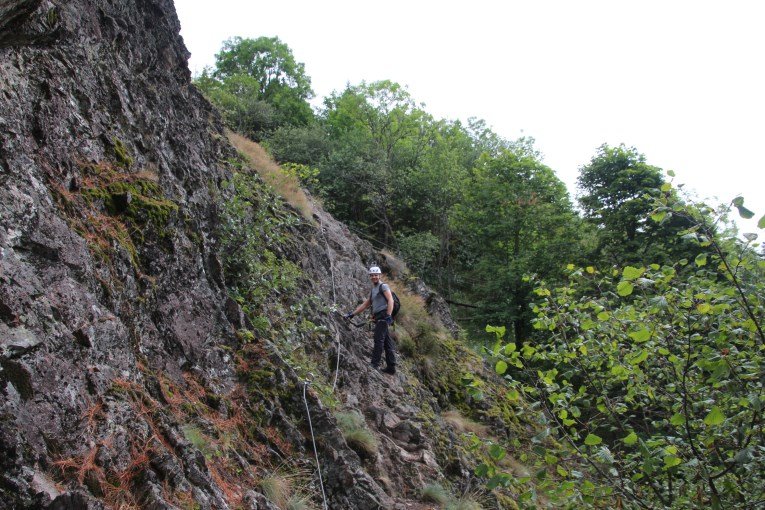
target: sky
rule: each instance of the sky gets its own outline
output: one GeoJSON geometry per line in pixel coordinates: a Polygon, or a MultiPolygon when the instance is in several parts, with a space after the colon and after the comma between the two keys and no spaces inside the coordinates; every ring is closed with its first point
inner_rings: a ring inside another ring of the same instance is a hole
{"type": "Polygon", "coordinates": [[[194,76],[213,64],[224,40],[233,37],[277,36],[286,43],[311,79],[316,101],[351,84],[389,79],[407,87],[413,98],[435,117],[453,120],[484,119],[495,132],[507,139],[530,135],[544,158],[575,198],[578,169],[589,162],[602,144],[635,146],[650,164],[675,172],[674,182],[713,205],[744,195],[744,205],[756,213],[753,220],[738,222],[743,231],[758,232],[756,222],[765,212],[765,6],[762,0],[689,1],[683,0],[473,0],[469,2],[419,0],[376,2],[345,0],[272,0],[265,2],[238,0],[175,0],[184,41],[191,54],[189,66],[194,76]]]}

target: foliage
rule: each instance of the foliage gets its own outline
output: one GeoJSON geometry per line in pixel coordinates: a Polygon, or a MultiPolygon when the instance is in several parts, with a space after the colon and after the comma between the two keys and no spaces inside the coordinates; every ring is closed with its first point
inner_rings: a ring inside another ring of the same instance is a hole
{"type": "Polygon", "coordinates": [[[529,328],[528,304],[530,299],[531,286],[522,279],[524,274],[534,273],[547,277],[557,277],[560,260],[570,259],[576,251],[577,221],[564,186],[551,170],[533,157],[505,149],[498,157],[483,156],[473,172],[473,183],[465,192],[464,200],[455,210],[453,221],[469,256],[462,260],[464,277],[463,292],[469,301],[481,304],[482,320],[511,325],[517,340],[524,337],[529,328]]]}
{"type": "MultiPolygon", "coordinates": [[[[681,233],[701,250],[693,261],[681,260],[671,265],[628,266],[601,274],[595,267],[569,267],[568,282],[559,286],[538,285],[534,327],[550,337],[543,345],[498,342],[492,351],[498,373],[505,375],[513,391],[536,400],[548,412],[549,428],[564,437],[589,465],[591,473],[628,505],[635,508],[754,508],[765,499],[765,437],[763,433],[763,315],[765,311],[764,262],[752,246],[753,234],[743,242],[716,227],[716,212],[705,205],[685,205],[666,184],[653,212],[653,220],[666,221],[678,215],[693,226],[681,233]],[[581,288],[596,289],[585,294],[581,288]]],[[[594,503],[599,489],[595,483],[577,485],[583,501],[594,503]]],[[[501,340],[505,332],[500,328],[487,328],[501,340]]],[[[568,482],[575,475],[563,469],[558,472],[568,482]]]]}
{"type": "Polygon", "coordinates": [[[425,275],[429,268],[433,266],[440,248],[439,240],[434,234],[429,231],[425,231],[401,237],[398,243],[401,254],[407,262],[407,266],[416,274],[425,275]]]}
{"type": "Polygon", "coordinates": [[[278,162],[287,162],[318,167],[331,151],[329,135],[324,127],[318,123],[307,126],[282,126],[270,134],[264,145],[278,162]]]}
{"type": "Polygon", "coordinates": [[[672,220],[659,223],[649,221],[649,214],[653,208],[653,201],[660,193],[665,182],[660,168],[646,164],[645,157],[635,149],[623,146],[613,147],[602,145],[589,164],[580,169],[578,184],[582,193],[579,198],[585,219],[595,228],[597,243],[589,261],[597,266],[626,265],[646,260],[660,264],[684,257],[693,257],[699,251],[675,234],[691,225],[682,216],[674,216],[672,220]]]}
{"type": "Polygon", "coordinates": [[[232,128],[258,141],[263,134],[279,126],[306,126],[313,121],[314,115],[308,101],[313,95],[309,78],[305,73],[304,64],[296,61],[290,48],[276,37],[262,37],[255,39],[235,37],[224,42],[222,49],[216,56],[215,69],[206,69],[194,82],[213,104],[219,107],[232,128]]]}
{"type": "Polygon", "coordinates": [[[280,306],[281,296],[296,289],[301,271],[295,264],[280,256],[279,251],[288,243],[287,230],[298,219],[290,215],[280,216],[272,205],[275,199],[262,182],[254,176],[236,172],[231,183],[232,195],[225,203],[222,228],[220,234],[221,252],[225,254],[224,265],[227,286],[231,289],[235,300],[241,304],[245,313],[257,324],[259,316],[266,314],[269,309],[280,306]]]}

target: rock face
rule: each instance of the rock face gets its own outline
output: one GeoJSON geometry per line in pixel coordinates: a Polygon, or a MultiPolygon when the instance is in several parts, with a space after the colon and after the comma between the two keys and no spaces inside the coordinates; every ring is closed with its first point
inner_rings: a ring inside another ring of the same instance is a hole
{"type": "MultiPolygon", "coordinates": [[[[314,501],[334,509],[430,508],[417,502],[420,488],[432,482],[468,483],[471,464],[450,453],[459,436],[437,417],[448,396],[417,379],[433,369],[403,362],[396,377],[369,370],[370,332],[349,326],[334,310],[350,310],[367,289],[366,264],[386,260],[314,204],[313,219],[294,219],[286,229],[289,239],[275,254],[301,269],[295,288],[260,317],[244,301],[230,298],[232,275],[219,241],[226,206],[235,192],[230,184],[236,154],[225,139],[219,117],[191,84],[177,18],[171,0],[0,0],[0,425],[0,508],[277,508],[281,504],[263,480],[284,466],[307,474],[305,488],[314,501]],[[336,416],[338,409],[356,413],[379,444],[373,449],[356,448],[342,432],[336,416]],[[306,362],[284,350],[286,333],[294,334],[306,362]],[[279,317],[300,318],[302,327],[279,326],[279,317]],[[315,468],[314,439],[321,466],[321,481],[315,468]]],[[[412,288],[455,334],[456,330],[441,299],[419,283],[412,288]]],[[[274,206],[273,217],[298,217],[292,211],[274,206]]]]}

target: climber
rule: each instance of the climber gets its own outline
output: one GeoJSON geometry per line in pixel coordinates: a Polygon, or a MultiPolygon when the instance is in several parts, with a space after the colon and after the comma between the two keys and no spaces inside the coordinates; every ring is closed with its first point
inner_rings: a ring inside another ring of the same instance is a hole
{"type": "Polygon", "coordinates": [[[346,314],[345,318],[350,319],[371,306],[373,318],[375,324],[374,335],[374,346],[371,361],[372,368],[379,371],[383,348],[386,356],[386,367],[382,372],[388,374],[395,374],[395,357],[394,344],[389,332],[389,327],[393,321],[392,314],[394,306],[394,300],[389,286],[381,281],[382,273],[379,267],[371,266],[368,272],[373,285],[368,298],[351,312],[346,314]]]}

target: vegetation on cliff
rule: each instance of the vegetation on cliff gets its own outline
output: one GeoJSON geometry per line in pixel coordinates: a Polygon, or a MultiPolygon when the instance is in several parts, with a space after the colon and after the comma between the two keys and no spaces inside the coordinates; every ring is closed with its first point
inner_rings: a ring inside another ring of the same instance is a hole
{"type": "MultiPolygon", "coordinates": [[[[501,391],[478,376],[475,368],[454,375],[451,367],[465,368],[466,353],[452,358],[460,348],[432,332],[402,330],[400,347],[415,363],[439,400],[486,422],[494,418],[506,427],[528,412],[527,405],[538,408],[535,447],[522,453],[522,462],[531,472],[521,476],[501,464],[509,452],[518,452],[519,442],[476,438],[487,447],[485,460],[474,468],[490,489],[509,488],[520,506],[621,505],[638,508],[749,507],[762,504],[763,429],[762,284],[765,267],[755,233],[739,238],[727,219],[731,209],[751,218],[741,197],[716,209],[681,196],[660,168],[648,164],[636,148],[602,146],[580,173],[579,212],[551,168],[543,164],[530,139],[504,140],[476,119],[467,124],[434,119],[399,84],[383,81],[353,85],[327,98],[310,121],[287,123],[258,133],[269,150],[280,163],[299,165],[312,180],[302,182],[335,214],[372,241],[401,255],[419,274],[460,307],[469,343],[481,346],[507,385],[501,391]],[[498,390],[504,395],[480,413],[486,396],[498,390]],[[485,325],[496,341],[479,334],[485,325]],[[459,377],[462,389],[452,386],[459,377]]],[[[197,83],[206,92],[225,85],[218,58],[214,88],[205,74],[197,83]]]]}

